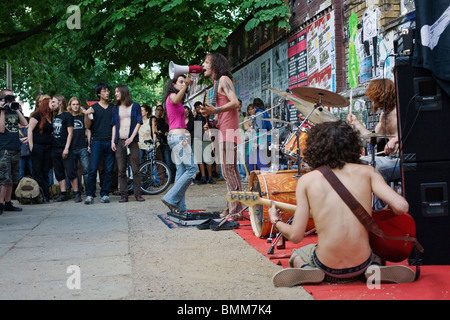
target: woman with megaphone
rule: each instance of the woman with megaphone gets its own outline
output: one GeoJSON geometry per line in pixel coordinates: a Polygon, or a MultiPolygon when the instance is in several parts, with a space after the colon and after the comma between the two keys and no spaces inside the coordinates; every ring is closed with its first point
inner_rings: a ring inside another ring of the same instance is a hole
{"type": "Polygon", "coordinates": [[[169,133],[167,139],[169,146],[172,150],[172,160],[176,166],[176,173],[174,185],[163,198],[162,201],[172,211],[183,212],[187,210],[185,200],[185,194],[192,181],[194,180],[198,171],[198,167],[194,160],[192,149],[190,143],[190,133],[186,130],[185,115],[186,110],[183,105],[185,95],[188,88],[193,82],[190,76],[180,75],[176,75],[167,83],[165,105],[166,107],[169,125],[169,133]]]}

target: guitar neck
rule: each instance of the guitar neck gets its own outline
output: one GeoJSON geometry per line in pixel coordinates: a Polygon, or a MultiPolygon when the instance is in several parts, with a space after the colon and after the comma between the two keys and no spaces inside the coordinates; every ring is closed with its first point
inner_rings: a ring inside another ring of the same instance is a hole
{"type": "MultiPolygon", "coordinates": [[[[262,198],[256,193],[234,191],[227,194],[227,201],[238,201],[247,205],[251,207],[258,204],[263,205],[269,207],[271,206],[271,200],[262,198]]],[[[283,210],[291,212],[295,212],[296,208],[296,205],[291,204],[277,201],[273,201],[276,207],[283,210]]]]}

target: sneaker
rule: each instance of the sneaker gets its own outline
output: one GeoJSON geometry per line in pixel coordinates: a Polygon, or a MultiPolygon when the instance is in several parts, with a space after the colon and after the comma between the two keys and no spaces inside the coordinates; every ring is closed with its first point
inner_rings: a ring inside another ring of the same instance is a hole
{"type": "Polygon", "coordinates": [[[17,207],[15,207],[10,200],[9,202],[5,202],[3,209],[3,211],[21,211],[24,209],[17,207]]]}
{"type": "Polygon", "coordinates": [[[82,202],[81,193],[80,191],[76,192],[75,191],[74,196],[75,196],[74,201],[78,203],[78,202],[82,202]]]}
{"type": "Polygon", "coordinates": [[[210,185],[211,184],[216,184],[216,182],[211,178],[213,177],[209,177],[208,181],[210,185]]]}
{"type": "Polygon", "coordinates": [[[385,283],[410,283],[414,281],[416,277],[415,272],[411,269],[406,266],[400,265],[381,266],[372,264],[372,265],[368,267],[364,274],[367,280],[372,277],[375,280],[379,279],[380,282],[385,283]]]}
{"type": "Polygon", "coordinates": [[[103,197],[102,195],[101,202],[102,203],[109,203],[110,201],[109,197],[108,195],[104,195],[103,197]]]}
{"type": "Polygon", "coordinates": [[[128,197],[124,196],[122,196],[119,201],[119,203],[128,202],[128,197]]]}
{"type": "Polygon", "coordinates": [[[207,181],[205,176],[202,176],[199,182],[198,181],[198,185],[207,184],[207,181]]]}
{"type": "Polygon", "coordinates": [[[93,203],[93,199],[94,200],[92,196],[87,196],[84,203],[88,205],[93,203]]]}
{"type": "Polygon", "coordinates": [[[305,284],[321,283],[325,277],[325,273],[318,268],[310,267],[305,267],[301,268],[286,268],[279,271],[272,278],[275,287],[291,287],[296,285],[305,284]]]}

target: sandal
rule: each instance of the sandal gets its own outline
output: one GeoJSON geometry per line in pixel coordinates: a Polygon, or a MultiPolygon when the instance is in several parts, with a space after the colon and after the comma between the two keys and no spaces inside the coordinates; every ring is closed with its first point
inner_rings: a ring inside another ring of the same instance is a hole
{"type": "Polygon", "coordinates": [[[210,225],[210,229],[214,231],[225,230],[230,230],[234,229],[239,228],[240,224],[238,222],[234,221],[223,221],[219,222],[212,222],[210,225]]]}
{"type": "Polygon", "coordinates": [[[208,219],[201,223],[196,226],[198,228],[196,229],[203,230],[210,229],[210,225],[215,222],[214,219],[208,218],[208,219]]]}
{"type": "Polygon", "coordinates": [[[175,212],[173,211],[177,212],[179,211],[177,206],[173,205],[169,203],[163,199],[161,201],[172,211],[170,212],[175,212]]]}

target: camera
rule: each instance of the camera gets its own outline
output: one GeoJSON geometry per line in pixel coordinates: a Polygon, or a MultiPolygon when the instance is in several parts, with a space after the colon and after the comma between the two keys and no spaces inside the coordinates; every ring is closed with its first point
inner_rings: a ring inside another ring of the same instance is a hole
{"type": "Polygon", "coordinates": [[[20,104],[16,102],[14,102],[15,98],[13,95],[7,95],[3,98],[4,102],[4,104],[1,108],[0,106],[0,110],[6,110],[15,111],[20,109],[20,104]]]}

